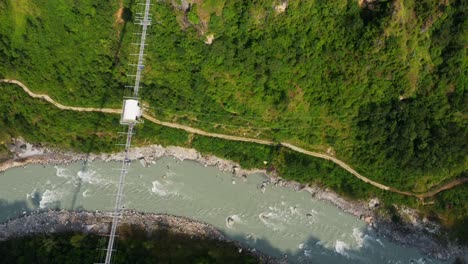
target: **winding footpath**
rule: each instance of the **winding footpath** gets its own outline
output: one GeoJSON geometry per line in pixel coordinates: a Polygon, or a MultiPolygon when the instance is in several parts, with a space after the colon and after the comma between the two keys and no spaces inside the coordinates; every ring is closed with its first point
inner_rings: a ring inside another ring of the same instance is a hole
{"type": "MultiPolygon", "coordinates": [[[[143,118],[153,123],[163,126],[183,130],[190,133],[210,137],[218,138],[227,140],[254,143],[265,145],[275,146],[279,145],[300,153],[314,157],[328,160],[333,162],[355,176],[359,179],[380,189],[397,193],[408,196],[412,196],[420,199],[429,198],[443,191],[468,182],[468,178],[456,179],[441,186],[434,190],[429,191],[425,193],[416,193],[399,190],[371,180],[360,174],[347,164],[335,157],[325,154],[306,150],[286,142],[277,143],[273,141],[235,136],[208,132],[195,128],[175,123],[167,122],[159,120],[143,112],[143,118]]],[[[57,102],[47,95],[43,94],[34,94],[26,85],[19,81],[10,79],[0,79],[0,83],[7,83],[14,84],[21,87],[28,95],[34,98],[42,99],[52,104],[58,108],[63,110],[67,110],[83,112],[99,112],[113,114],[121,114],[122,109],[100,108],[91,108],[68,106],[63,105],[57,102]]]]}

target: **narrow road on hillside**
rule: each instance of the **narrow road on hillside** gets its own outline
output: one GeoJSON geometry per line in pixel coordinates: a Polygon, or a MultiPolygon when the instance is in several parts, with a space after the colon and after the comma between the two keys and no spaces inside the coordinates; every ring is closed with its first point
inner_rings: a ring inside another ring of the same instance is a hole
{"type": "MultiPolygon", "coordinates": [[[[267,140],[256,139],[222,134],[208,132],[195,128],[175,123],[167,122],[159,120],[147,114],[143,114],[144,119],[159,125],[173,128],[183,130],[187,132],[204,136],[217,138],[234,141],[246,142],[274,146],[280,145],[300,153],[307,155],[332,161],[359,179],[380,189],[397,193],[408,196],[412,196],[420,199],[429,198],[443,191],[468,182],[468,178],[456,179],[425,193],[416,193],[403,191],[378,183],[367,178],[360,174],[347,164],[335,157],[325,154],[306,150],[286,142],[282,142],[280,143],[267,140]]],[[[61,104],[52,99],[50,96],[42,94],[36,94],[29,90],[28,87],[21,82],[16,80],[6,79],[0,79],[0,83],[9,83],[18,85],[31,97],[45,100],[60,109],[83,112],[100,112],[114,114],[121,114],[122,109],[100,108],[91,108],[67,106],[61,104]]]]}
{"type": "Polygon", "coordinates": [[[98,108],[88,108],[80,107],[66,106],[59,103],[54,100],[49,96],[44,94],[36,94],[31,91],[21,82],[16,80],[6,79],[0,79],[0,83],[8,83],[15,84],[23,88],[24,91],[31,97],[45,100],[58,108],[63,110],[67,110],[83,112],[98,112],[109,113],[120,114],[122,110],[120,109],[98,108]]]}

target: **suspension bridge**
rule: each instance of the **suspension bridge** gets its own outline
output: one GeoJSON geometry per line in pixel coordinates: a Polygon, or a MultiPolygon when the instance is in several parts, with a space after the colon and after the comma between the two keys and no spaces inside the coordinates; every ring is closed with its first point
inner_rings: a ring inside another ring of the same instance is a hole
{"type": "Polygon", "coordinates": [[[124,158],[120,170],[119,182],[117,188],[112,216],[112,221],[106,250],[106,253],[104,264],[110,264],[112,259],[113,252],[115,252],[114,247],[118,224],[122,216],[123,210],[123,200],[125,183],[125,179],[127,175],[131,161],[129,157],[129,150],[131,146],[132,137],[134,134],[134,130],[135,126],[139,121],[142,115],[139,96],[140,82],[142,77],[142,73],[144,69],[144,53],[148,28],[151,24],[151,18],[150,14],[151,0],[147,0],[143,3],[138,3],[139,6],[143,7],[143,12],[136,13],[134,24],[141,26],[141,33],[134,33],[140,37],[140,41],[131,45],[137,46],[138,53],[130,54],[133,56],[137,56],[137,63],[130,66],[136,66],[136,73],[133,75],[127,75],[131,78],[135,78],[131,85],[126,87],[132,90],[130,97],[124,97],[121,118],[121,124],[127,126],[126,139],[124,145],[124,158]]]}

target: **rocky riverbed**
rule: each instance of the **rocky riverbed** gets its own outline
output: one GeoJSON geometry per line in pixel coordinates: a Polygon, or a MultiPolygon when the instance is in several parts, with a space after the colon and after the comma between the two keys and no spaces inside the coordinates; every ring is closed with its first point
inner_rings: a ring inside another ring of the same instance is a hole
{"type": "MultiPolygon", "coordinates": [[[[194,160],[206,166],[214,166],[223,171],[228,171],[239,177],[245,177],[253,173],[264,173],[269,178],[258,188],[266,188],[269,184],[292,188],[296,190],[309,192],[315,198],[331,202],[345,212],[355,215],[368,223],[379,234],[404,245],[419,247],[423,252],[440,259],[445,259],[466,254],[467,249],[450,243],[437,240],[434,235],[440,232],[438,225],[426,219],[421,219],[415,210],[400,208],[400,214],[404,215],[403,219],[410,219],[406,223],[395,225],[389,218],[376,214],[376,210],[379,206],[379,201],[373,198],[368,201],[350,201],[341,197],[334,192],[317,186],[303,185],[293,181],[287,181],[272,173],[268,173],[264,170],[244,170],[237,163],[212,156],[204,156],[195,150],[179,147],[164,147],[156,145],[132,149],[129,154],[131,159],[145,166],[150,166],[158,159],[165,156],[170,156],[182,160],[194,160]]],[[[91,154],[87,155],[55,150],[29,144],[18,139],[9,149],[14,153],[15,158],[0,164],[0,172],[13,167],[24,166],[28,164],[61,164],[86,160],[90,161],[94,160],[115,161],[124,159],[124,153],[104,154],[91,154]]]]}
{"type": "MultiPolygon", "coordinates": [[[[75,232],[105,234],[109,232],[109,222],[112,218],[110,213],[97,211],[95,212],[71,212],[70,211],[57,211],[37,212],[26,216],[14,219],[0,225],[0,241],[8,240],[13,237],[46,233],[75,232]]],[[[123,223],[136,226],[150,233],[158,228],[162,228],[175,233],[181,233],[202,238],[210,238],[222,241],[226,240],[223,234],[210,225],[195,221],[182,217],[178,217],[169,215],[151,214],[145,214],[132,211],[127,211],[122,215],[121,223],[123,223]]]]}

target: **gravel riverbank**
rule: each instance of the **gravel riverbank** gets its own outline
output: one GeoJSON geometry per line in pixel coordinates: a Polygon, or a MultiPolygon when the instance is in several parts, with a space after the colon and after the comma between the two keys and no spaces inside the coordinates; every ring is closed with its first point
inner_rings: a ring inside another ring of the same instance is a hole
{"type": "MultiPolygon", "coordinates": [[[[93,233],[105,234],[109,232],[109,222],[111,219],[111,214],[106,212],[72,212],[61,210],[63,211],[50,211],[33,213],[29,215],[14,219],[0,225],[0,241],[8,240],[13,237],[19,237],[29,235],[48,233],[72,232],[93,233]]],[[[153,214],[145,214],[132,211],[126,211],[123,215],[121,222],[126,224],[135,225],[149,232],[159,228],[163,228],[176,233],[181,233],[202,238],[210,238],[222,241],[226,239],[223,234],[210,225],[195,221],[182,217],[178,217],[169,215],[153,214]]]]}
{"type": "MultiPolygon", "coordinates": [[[[407,223],[396,225],[390,219],[376,214],[376,209],[379,205],[379,201],[373,198],[368,201],[350,201],[341,197],[331,190],[321,188],[317,186],[303,185],[293,181],[286,181],[274,174],[268,173],[264,170],[244,170],[237,163],[212,156],[204,156],[195,150],[179,147],[164,147],[157,145],[146,146],[148,147],[133,148],[130,153],[130,158],[136,162],[140,162],[145,166],[149,166],[158,159],[165,156],[169,156],[181,160],[194,160],[205,166],[213,166],[223,171],[228,171],[239,177],[245,177],[253,173],[263,173],[268,179],[260,186],[265,189],[270,185],[274,185],[292,188],[296,190],[309,192],[314,198],[330,202],[345,212],[352,214],[364,221],[380,235],[404,245],[417,247],[427,254],[440,259],[448,259],[454,256],[460,256],[467,255],[467,249],[448,242],[435,239],[434,233],[440,232],[438,225],[418,216],[416,211],[406,208],[401,208],[400,213],[406,216],[405,219],[411,219],[407,223]]],[[[0,164],[0,172],[10,168],[24,166],[28,164],[63,164],[85,160],[91,161],[95,160],[112,161],[123,160],[123,153],[107,154],[92,154],[86,155],[49,149],[30,145],[18,140],[10,150],[15,154],[15,158],[0,164]]]]}

